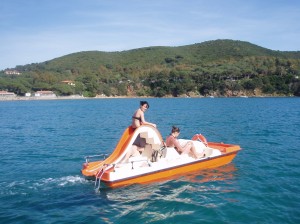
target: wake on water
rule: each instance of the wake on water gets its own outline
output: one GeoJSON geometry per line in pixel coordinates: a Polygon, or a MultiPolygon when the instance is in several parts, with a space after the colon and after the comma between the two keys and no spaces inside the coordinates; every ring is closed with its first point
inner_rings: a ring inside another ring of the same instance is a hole
{"type": "Polygon", "coordinates": [[[31,193],[35,191],[46,191],[54,189],[72,186],[80,185],[84,183],[88,183],[88,180],[78,175],[74,175],[76,176],[68,176],[56,178],[43,178],[39,180],[35,181],[27,180],[16,180],[12,182],[8,183],[9,182],[4,182],[0,183],[0,195],[9,195],[26,194],[31,193]]]}

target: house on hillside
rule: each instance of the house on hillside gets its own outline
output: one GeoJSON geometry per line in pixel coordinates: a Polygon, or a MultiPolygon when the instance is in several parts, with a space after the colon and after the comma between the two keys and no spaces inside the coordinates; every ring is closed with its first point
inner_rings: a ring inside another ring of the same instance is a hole
{"type": "Polygon", "coordinates": [[[38,91],[36,92],[35,92],[34,96],[37,97],[56,97],[56,94],[52,91],[38,91]]]}
{"type": "Polygon", "coordinates": [[[20,75],[21,73],[19,71],[15,70],[5,70],[5,74],[8,75],[20,75]]]}
{"type": "Polygon", "coordinates": [[[74,81],[69,80],[65,80],[60,82],[68,85],[75,86],[75,85],[74,81]]]}
{"type": "Polygon", "coordinates": [[[14,97],[17,95],[15,93],[6,91],[0,91],[0,97],[14,97]]]}

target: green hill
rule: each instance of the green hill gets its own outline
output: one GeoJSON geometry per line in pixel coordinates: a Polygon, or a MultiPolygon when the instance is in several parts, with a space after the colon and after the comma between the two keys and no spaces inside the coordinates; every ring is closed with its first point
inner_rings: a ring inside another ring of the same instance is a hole
{"type": "Polygon", "coordinates": [[[253,56],[257,57],[262,56],[283,58],[300,59],[300,52],[283,52],[270,50],[247,42],[228,40],[218,40],[214,41],[209,41],[197,44],[175,47],[149,47],[117,52],[112,52],[90,51],[74,53],[39,64],[41,65],[45,64],[44,69],[48,70],[57,69],[67,69],[88,67],[91,69],[96,69],[100,66],[109,64],[114,66],[119,65],[132,67],[136,66],[149,67],[165,63],[165,58],[175,59],[179,57],[182,59],[182,63],[191,64],[196,64],[215,61],[224,60],[232,58],[239,59],[242,57],[249,57],[253,56]]]}
{"type": "Polygon", "coordinates": [[[8,77],[2,74],[0,81],[0,89],[7,89],[21,95],[28,91],[34,91],[42,89],[53,90],[59,95],[82,94],[89,96],[94,96],[98,94],[103,94],[109,96],[123,95],[134,96],[138,95],[157,96],[179,96],[185,94],[231,96],[246,95],[299,95],[300,52],[287,52],[270,50],[244,41],[224,40],[215,40],[197,44],[175,47],[148,47],[118,52],[87,51],[75,53],[44,62],[15,67],[22,75],[14,77],[8,77]],[[66,86],[60,82],[67,79],[76,82],[76,87],[66,86]]]}

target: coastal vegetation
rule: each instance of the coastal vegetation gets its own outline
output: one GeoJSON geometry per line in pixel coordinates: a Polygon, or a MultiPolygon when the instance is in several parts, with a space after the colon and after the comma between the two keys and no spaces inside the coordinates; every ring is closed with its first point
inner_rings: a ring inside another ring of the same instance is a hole
{"type": "Polygon", "coordinates": [[[247,42],[230,40],[215,40],[197,44],[175,47],[148,47],[118,52],[110,52],[92,51],[75,53],[44,62],[18,66],[12,68],[21,74],[7,74],[5,70],[0,72],[0,90],[7,90],[21,96],[28,92],[33,92],[41,90],[50,90],[61,96],[65,96],[77,94],[89,97],[93,97],[97,95],[110,96],[151,96],[155,97],[182,96],[259,96],[263,95],[272,96],[300,96],[300,51],[288,52],[271,50],[247,42]],[[72,81],[73,85],[66,84],[66,80],[72,81]]]}

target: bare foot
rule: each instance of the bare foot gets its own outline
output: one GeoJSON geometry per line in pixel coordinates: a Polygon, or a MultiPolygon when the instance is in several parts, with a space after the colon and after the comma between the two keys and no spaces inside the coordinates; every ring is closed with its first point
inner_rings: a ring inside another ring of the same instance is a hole
{"type": "Polygon", "coordinates": [[[204,153],[197,154],[196,159],[204,158],[205,157],[205,153],[203,152],[204,153]]]}

